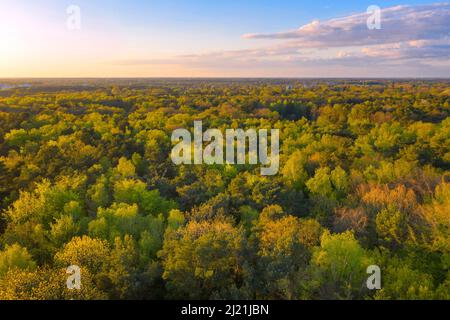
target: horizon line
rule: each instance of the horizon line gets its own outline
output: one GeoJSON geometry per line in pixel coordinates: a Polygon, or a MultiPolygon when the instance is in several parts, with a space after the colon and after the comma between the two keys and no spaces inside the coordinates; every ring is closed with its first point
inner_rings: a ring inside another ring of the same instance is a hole
{"type": "Polygon", "coordinates": [[[238,76],[234,77],[230,76],[215,76],[207,77],[185,76],[164,76],[134,77],[130,76],[120,77],[115,76],[107,77],[100,76],[96,77],[72,77],[68,76],[60,77],[24,77],[0,77],[0,80],[11,80],[28,79],[32,80],[59,79],[127,79],[191,79],[246,79],[280,79],[299,80],[306,79],[304,80],[331,79],[339,79],[346,80],[344,79],[357,80],[361,79],[366,80],[388,80],[392,79],[396,80],[409,79],[416,79],[420,80],[425,79],[429,79],[450,80],[450,77],[409,77],[405,76],[391,77],[371,77],[367,76],[361,77],[344,77],[346,76],[338,77],[293,77],[287,76],[273,77],[275,76],[268,77],[264,77],[238,76]]]}

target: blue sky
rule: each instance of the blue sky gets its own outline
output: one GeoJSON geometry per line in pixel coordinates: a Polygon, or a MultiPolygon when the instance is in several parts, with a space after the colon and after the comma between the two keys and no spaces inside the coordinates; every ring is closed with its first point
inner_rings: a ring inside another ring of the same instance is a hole
{"type": "Polygon", "coordinates": [[[198,0],[98,1],[76,0],[69,1],[53,0],[2,0],[0,7],[0,36],[7,41],[0,45],[0,77],[29,76],[225,76],[303,77],[316,76],[442,76],[450,75],[447,55],[450,21],[445,19],[450,7],[444,4],[432,6],[437,1],[344,1],[258,0],[198,0]],[[367,7],[374,4],[386,11],[386,28],[361,35],[367,7]],[[81,30],[67,30],[66,23],[68,16],[66,9],[72,3],[80,8],[81,30]],[[426,20],[435,12],[438,19],[426,20]],[[411,27],[414,37],[406,35],[411,27]],[[411,18],[402,20],[402,14],[411,18]],[[375,40],[367,41],[374,34],[375,40]],[[334,21],[339,17],[346,21],[334,21]]]}

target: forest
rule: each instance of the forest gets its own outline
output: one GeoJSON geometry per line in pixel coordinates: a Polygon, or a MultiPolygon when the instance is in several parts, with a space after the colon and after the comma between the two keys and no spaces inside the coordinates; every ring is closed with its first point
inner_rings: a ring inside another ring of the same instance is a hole
{"type": "Polygon", "coordinates": [[[280,300],[450,300],[450,80],[261,79],[21,79],[0,81],[0,273],[0,300],[209,299],[280,300]],[[242,164],[175,165],[171,160],[172,132],[180,127],[192,130],[194,121],[202,121],[204,128],[279,129],[279,173],[272,176],[260,175],[260,165],[242,164]],[[81,290],[68,290],[66,269],[73,264],[81,268],[81,290]],[[367,288],[367,268],[372,265],[380,266],[381,288],[374,290],[367,288]]]}

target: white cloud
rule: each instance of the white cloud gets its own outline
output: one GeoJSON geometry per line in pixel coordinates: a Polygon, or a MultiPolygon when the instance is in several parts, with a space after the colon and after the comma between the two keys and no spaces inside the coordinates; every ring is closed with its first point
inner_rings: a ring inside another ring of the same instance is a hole
{"type": "Polygon", "coordinates": [[[175,64],[195,69],[223,70],[240,72],[247,70],[251,76],[375,76],[450,76],[450,3],[437,3],[428,5],[414,6],[398,6],[381,9],[381,30],[368,30],[366,21],[370,14],[365,12],[320,22],[316,20],[295,30],[277,33],[259,34],[249,34],[242,36],[247,39],[272,39],[276,44],[255,49],[219,51],[171,57],[163,60],[132,60],[124,63],[137,64],[144,62],[148,65],[162,63],[175,64]]]}
{"type": "Polygon", "coordinates": [[[296,30],[278,33],[260,34],[247,34],[242,36],[247,39],[287,39],[294,40],[298,46],[318,48],[323,47],[327,48],[334,47],[341,47],[359,45],[371,45],[411,41],[437,39],[450,35],[450,3],[438,3],[436,4],[417,6],[398,6],[387,8],[381,10],[381,30],[369,30],[366,23],[370,14],[366,13],[360,13],[340,18],[333,19],[322,22],[317,21],[317,20],[305,25],[296,30]]]}

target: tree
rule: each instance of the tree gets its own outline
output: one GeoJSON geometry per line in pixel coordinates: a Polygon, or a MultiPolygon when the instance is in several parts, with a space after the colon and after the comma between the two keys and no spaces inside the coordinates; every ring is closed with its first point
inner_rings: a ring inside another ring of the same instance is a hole
{"type": "Polygon", "coordinates": [[[243,231],[235,228],[227,221],[208,221],[196,222],[192,221],[175,232],[168,234],[160,255],[164,269],[163,278],[167,283],[167,289],[170,296],[176,298],[207,299],[215,293],[221,293],[226,294],[235,284],[239,282],[241,266],[239,262],[243,243],[243,231]]]}
{"type": "Polygon", "coordinates": [[[408,232],[407,217],[402,213],[391,206],[387,207],[389,208],[384,209],[379,213],[376,218],[376,226],[377,232],[381,238],[388,243],[392,243],[396,245],[399,245],[405,242],[408,232]]]}
{"type": "Polygon", "coordinates": [[[127,159],[123,157],[119,159],[119,162],[116,168],[116,170],[117,174],[121,176],[123,178],[134,178],[136,175],[136,169],[133,163],[127,159]]]}
{"type": "Polygon", "coordinates": [[[383,285],[381,290],[375,294],[375,298],[382,300],[424,300],[433,299],[433,283],[432,278],[429,274],[424,274],[412,269],[406,265],[389,265],[383,273],[383,285]]]}
{"type": "Polygon", "coordinates": [[[302,152],[298,151],[290,156],[282,170],[282,173],[289,185],[299,190],[304,188],[305,184],[308,179],[308,175],[304,167],[306,162],[306,158],[302,152]]]}
{"type": "Polygon", "coordinates": [[[330,168],[319,168],[316,172],[313,178],[307,181],[306,185],[311,193],[315,195],[321,195],[325,197],[333,197],[334,195],[332,183],[330,177],[330,168]]]}
{"type": "Polygon", "coordinates": [[[103,175],[97,179],[96,183],[90,186],[87,192],[88,200],[89,198],[89,203],[91,208],[94,212],[100,207],[107,207],[111,200],[111,194],[109,182],[106,176],[103,175]]]}
{"type": "Polygon", "coordinates": [[[36,264],[33,260],[31,256],[26,249],[17,244],[14,244],[10,246],[6,246],[5,250],[0,251],[0,279],[4,276],[11,270],[15,271],[16,269],[21,270],[26,270],[31,271],[36,268],[36,264]]]}
{"type": "Polygon", "coordinates": [[[77,90],[77,81],[40,81],[34,87],[0,91],[0,299],[166,299],[170,298],[237,299],[447,299],[450,286],[450,189],[449,185],[450,145],[449,89],[446,81],[348,81],[333,80],[296,82],[286,80],[204,81],[140,80],[131,84],[118,78],[105,87],[105,80],[86,80],[91,90],[77,90]],[[260,175],[259,165],[174,165],[171,160],[171,134],[174,129],[192,127],[193,120],[202,120],[209,129],[280,129],[281,174],[269,178],[260,175]],[[374,263],[381,267],[383,290],[366,291],[367,266],[374,263]],[[66,288],[66,267],[76,263],[82,268],[82,289],[73,291],[66,288]]]}
{"type": "Polygon", "coordinates": [[[52,243],[58,247],[62,246],[69,241],[75,236],[79,234],[80,230],[80,226],[76,223],[71,215],[64,215],[55,221],[51,226],[50,235],[52,243]]]}
{"type": "Polygon", "coordinates": [[[136,285],[139,269],[139,253],[135,242],[131,236],[127,235],[122,239],[118,236],[114,242],[114,247],[111,251],[110,262],[110,266],[106,272],[111,283],[111,286],[108,291],[111,292],[110,298],[115,299],[128,299],[133,297],[135,292],[140,290],[139,285],[136,285]]]}
{"type": "Polygon", "coordinates": [[[325,231],[321,239],[320,247],[316,248],[313,253],[310,269],[311,279],[306,290],[312,298],[325,299],[347,299],[358,298],[363,297],[366,274],[366,268],[371,264],[368,255],[355,238],[352,232],[347,232],[339,234],[335,234],[325,231]]]}
{"type": "Polygon", "coordinates": [[[110,251],[110,247],[106,241],[98,239],[93,239],[87,236],[76,237],[66,244],[62,250],[56,253],[55,258],[56,264],[61,267],[66,268],[72,265],[78,265],[82,270],[86,269],[94,275],[99,273],[105,269],[109,263],[110,251]]]}
{"type": "Polygon", "coordinates": [[[332,199],[339,199],[346,195],[348,191],[349,186],[348,177],[346,173],[342,168],[338,167],[332,171],[326,167],[324,168],[319,168],[316,172],[313,178],[307,181],[306,185],[312,194],[317,195],[323,196],[332,199]]]}
{"type": "Polygon", "coordinates": [[[145,215],[154,215],[156,216],[162,212],[166,217],[170,210],[175,208],[176,204],[172,201],[162,198],[158,190],[147,190],[147,186],[144,182],[132,179],[128,179],[126,180],[120,180],[115,183],[114,188],[114,198],[117,203],[135,204],[139,205],[140,211],[145,215]]]}
{"type": "Polygon", "coordinates": [[[11,270],[2,278],[0,278],[0,300],[92,300],[103,300],[108,298],[107,294],[98,289],[93,281],[92,276],[87,269],[82,271],[82,285],[80,290],[69,290],[66,283],[68,275],[65,268],[39,268],[35,270],[11,270]]]}
{"type": "Polygon", "coordinates": [[[274,205],[264,209],[253,231],[253,239],[258,259],[257,272],[259,275],[259,283],[255,289],[257,292],[257,298],[270,299],[294,299],[298,297],[299,283],[303,277],[310,257],[309,247],[314,243],[313,235],[315,231],[310,223],[302,221],[295,217],[285,214],[281,207],[274,205]]]}

